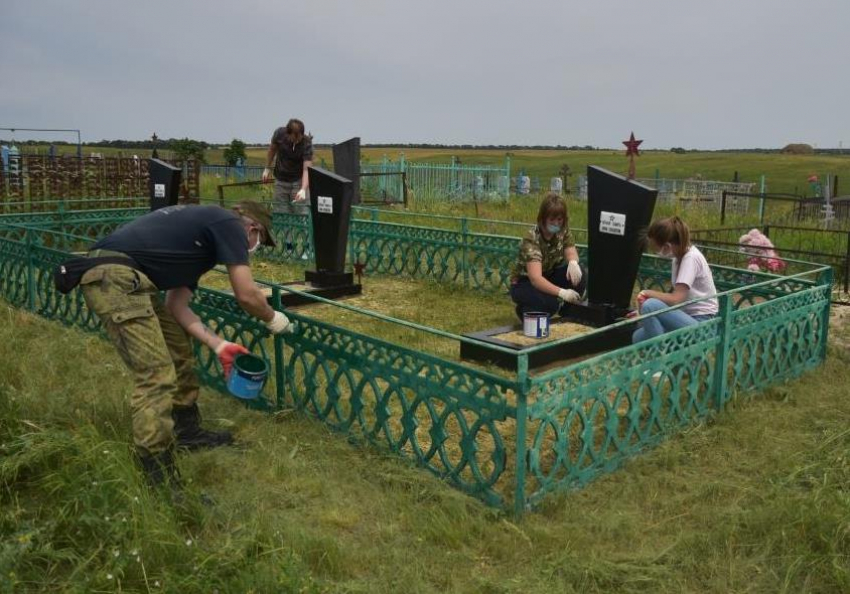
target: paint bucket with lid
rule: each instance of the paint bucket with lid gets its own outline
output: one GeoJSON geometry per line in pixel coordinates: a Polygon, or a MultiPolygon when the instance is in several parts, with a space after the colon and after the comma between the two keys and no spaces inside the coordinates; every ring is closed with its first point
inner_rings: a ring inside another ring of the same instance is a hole
{"type": "Polygon", "coordinates": [[[269,368],[267,362],[263,359],[254,355],[244,353],[237,356],[233,362],[233,366],[227,380],[227,387],[230,393],[238,398],[248,400],[256,399],[262,390],[268,375],[269,368]]]}
{"type": "Polygon", "coordinates": [[[549,338],[550,314],[543,312],[528,312],[523,314],[523,332],[524,336],[534,338],[549,338]]]}

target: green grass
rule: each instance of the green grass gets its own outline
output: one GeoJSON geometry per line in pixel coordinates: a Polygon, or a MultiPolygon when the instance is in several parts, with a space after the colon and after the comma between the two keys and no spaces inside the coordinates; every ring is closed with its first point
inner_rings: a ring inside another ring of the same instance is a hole
{"type": "MultiPolygon", "coordinates": [[[[839,189],[845,193],[850,181],[850,155],[792,155],[725,152],[692,152],[678,154],[667,151],[643,151],[637,161],[637,177],[652,178],[658,173],[661,178],[682,179],[699,175],[705,180],[732,181],[736,171],[740,181],[755,183],[757,192],[761,176],[765,175],[768,192],[798,193],[803,194],[810,193],[806,178],[815,173],[823,180],[828,174],[839,175],[839,189]]],[[[563,164],[569,165],[574,175],[584,174],[587,165],[597,165],[622,174],[627,173],[628,163],[623,150],[581,151],[533,150],[511,151],[511,170],[513,175],[524,169],[528,175],[541,178],[541,185],[548,187],[548,179],[557,175],[563,164]]],[[[443,149],[407,149],[403,151],[394,148],[364,147],[361,151],[362,159],[377,163],[385,156],[392,160],[398,160],[400,152],[404,152],[406,160],[418,162],[449,163],[452,156],[458,157],[464,165],[504,165],[506,152],[502,150],[474,149],[463,150],[443,149]]],[[[99,152],[104,155],[149,156],[149,151],[84,146],[84,154],[99,152]]],[[[264,165],[266,148],[252,148],[247,151],[249,165],[264,165]]],[[[206,152],[207,163],[223,163],[222,150],[212,149],[206,152]]],[[[316,149],[314,161],[318,163],[323,157],[329,166],[332,162],[331,149],[316,149]]],[[[62,146],[61,151],[74,153],[76,148],[62,146]]],[[[161,151],[163,157],[168,157],[167,151],[161,151]]]]}
{"type": "MultiPolygon", "coordinates": [[[[506,592],[838,592],[850,590],[850,401],[847,396],[850,367],[845,347],[833,348],[824,369],[755,397],[736,397],[730,410],[709,424],[698,425],[580,491],[547,500],[543,507],[518,521],[486,507],[397,458],[369,448],[356,448],[318,423],[289,412],[267,417],[211,392],[202,392],[202,409],[208,424],[233,429],[244,447],[181,456],[180,463],[189,494],[188,504],[176,509],[142,487],[130,454],[128,399],[132,385],[116,353],[102,340],[0,305],[0,592],[506,592]],[[201,504],[202,492],[216,500],[212,508],[201,504]]],[[[845,327],[832,331],[836,340],[850,341],[850,331],[845,327]]]]}

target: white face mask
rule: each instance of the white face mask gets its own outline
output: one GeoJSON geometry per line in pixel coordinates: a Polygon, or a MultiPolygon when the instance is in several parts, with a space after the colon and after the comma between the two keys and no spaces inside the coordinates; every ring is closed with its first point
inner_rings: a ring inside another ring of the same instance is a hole
{"type": "Polygon", "coordinates": [[[261,243],[260,238],[260,234],[258,230],[257,233],[257,240],[253,247],[248,248],[248,253],[250,254],[255,252],[259,247],[261,243]]]}

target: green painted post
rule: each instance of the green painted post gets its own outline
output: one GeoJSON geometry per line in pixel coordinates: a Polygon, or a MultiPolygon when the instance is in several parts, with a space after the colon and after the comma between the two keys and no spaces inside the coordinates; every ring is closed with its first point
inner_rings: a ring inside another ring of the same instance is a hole
{"type": "Polygon", "coordinates": [[[525,480],[527,461],[527,445],[526,441],[527,423],[527,399],[529,390],[528,369],[528,354],[520,354],[517,359],[516,410],[516,421],[517,425],[516,436],[516,480],[514,500],[514,514],[518,517],[524,513],[526,505],[525,496],[525,480]]]}
{"type": "Polygon", "coordinates": [[[461,220],[462,248],[462,252],[461,265],[463,269],[464,285],[465,287],[469,287],[469,274],[468,251],[468,221],[466,217],[462,217],[461,220]]]}
{"type": "Polygon", "coordinates": [[[829,296],[832,290],[834,279],[834,271],[830,265],[823,273],[822,284],[829,288],[821,317],[821,321],[822,331],[820,348],[821,356],[821,362],[825,361],[827,354],[828,338],[828,334],[830,319],[830,312],[831,302],[829,296]]]}
{"type": "MultiPolygon", "coordinates": [[[[283,333],[273,335],[276,394],[276,406],[275,408],[279,410],[283,408],[285,397],[285,384],[286,380],[285,369],[284,348],[283,333]]],[[[272,290],[272,300],[275,310],[280,311],[283,309],[281,302],[281,290],[278,286],[274,286],[272,290]]]]}
{"type": "Polygon", "coordinates": [[[57,210],[58,214],[59,223],[59,227],[61,232],[61,238],[60,249],[64,251],[68,249],[67,242],[67,238],[64,227],[65,209],[64,198],[60,198],[57,210]]]}
{"type": "Polygon", "coordinates": [[[407,208],[408,204],[407,192],[406,177],[406,169],[405,156],[402,151],[399,155],[399,169],[401,180],[400,196],[402,194],[405,208],[407,208]]]}
{"type": "Polygon", "coordinates": [[[721,412],[727,399],[726,394],[728,387],[728,368],[731,345],[732,317],[732,300],[730,295],[726,294],[719,297],[719,316],[720,320],[719,337],[715,358],[715,388],[716,392],[715,399],[717,411],[721,412]]]}
{"type": "Polygon", "coordinates": [[[511,159],[508,154],[505,159],[505,174],[507,181],[506,187],[504,190],[504,198],[508,198],[510,195],[510,188],[511,166],[511,159]]]}
{"type": "Polygon", "coordinates": [[[766,183],[766,179],[764,174],[762,174],[760,180],[760,197],[759,214],[759,218],[760,224],[764,224],[765,200],[766,183]]]}
{"type": "Polygon", "coordinates": [[[25,233],[27,252],[27,306],[30,311],[35,312],[35,307],[36,293],[33,248],[32,230],[28,227],[25,233]]]}

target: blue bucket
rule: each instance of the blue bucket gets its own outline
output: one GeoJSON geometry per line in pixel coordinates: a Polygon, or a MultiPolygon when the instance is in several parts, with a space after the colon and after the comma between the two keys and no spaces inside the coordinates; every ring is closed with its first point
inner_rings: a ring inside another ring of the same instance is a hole
{"type": "Polygon", "coordinates": [[[252,400],[258,397],[264,386],[268,373],[268,365],[264,359],[251,354],[240,354],[235,358],[231,372],[227,380],[227,387],[230,393],[240,399],[252,400]]]}

